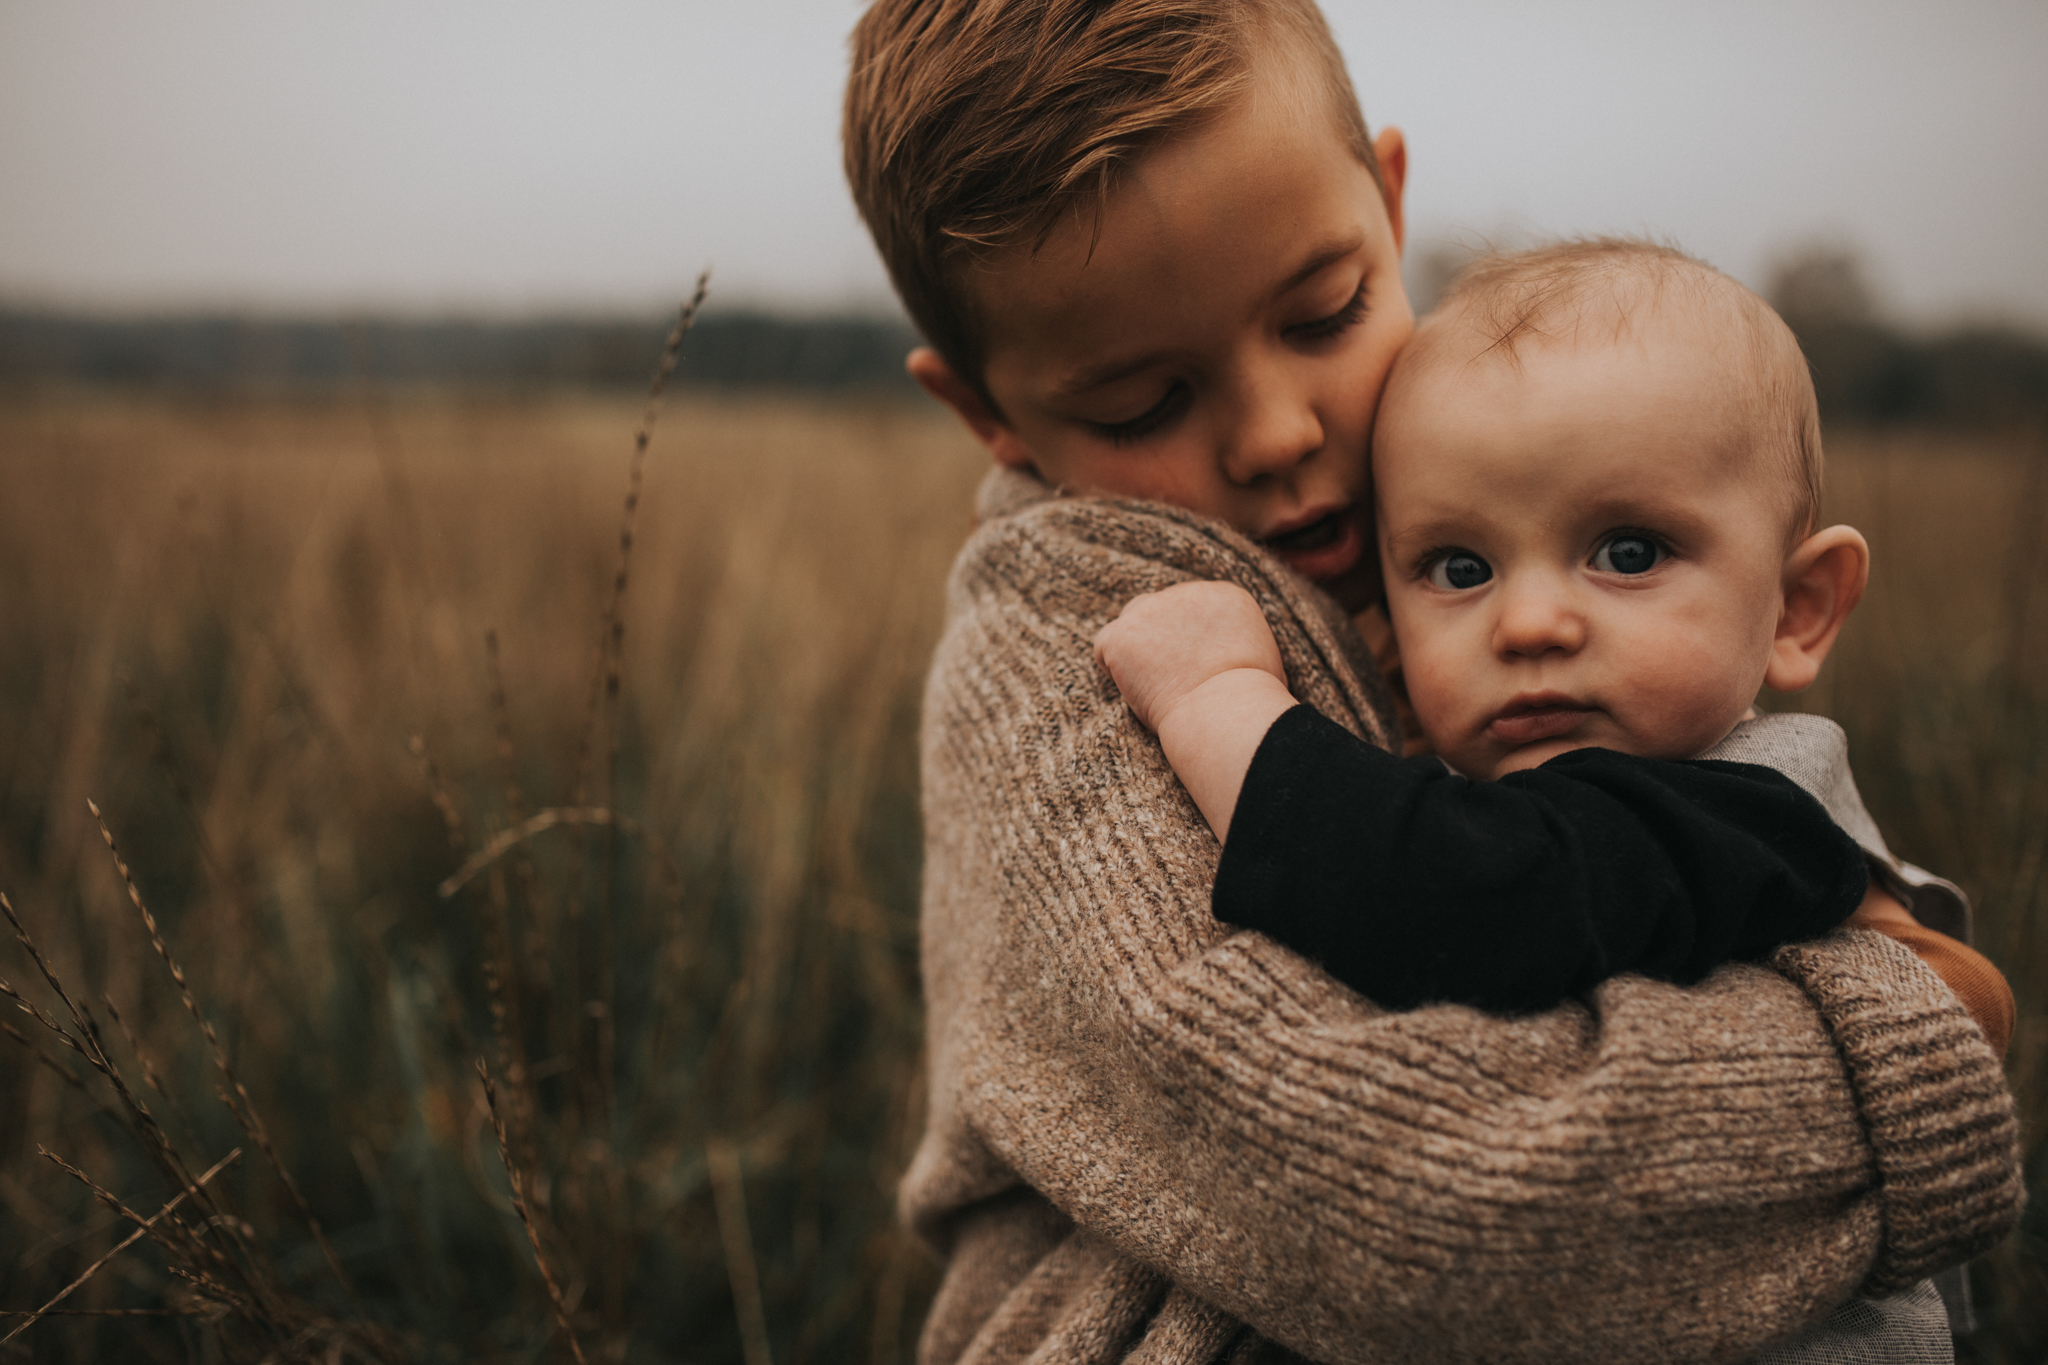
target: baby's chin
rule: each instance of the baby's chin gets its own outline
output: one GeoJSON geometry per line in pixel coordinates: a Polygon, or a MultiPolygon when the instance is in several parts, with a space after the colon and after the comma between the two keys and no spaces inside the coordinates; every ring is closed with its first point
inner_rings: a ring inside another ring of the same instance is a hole
{"type": "Polygon", "coordinates": [[[1591,740],[1561,738],[1524,746],[1499,756],[1473,756],[1474,765],[1485,771],[1475,771],[1454,761],[1453,766],[1466,775],[1487,780],[1497,780],[1511,773],[1533,769],[1563,753],[1582,748],[1599,747],[1598,742],[1591,740]]]}
{"type": "MultiPolygon", "coordinates": [[[[1531,770],[1564,753],[1587,748],[1602,748],[1631,754],[1637,751],[1625,741],[1613,736],[1589,737],[1562,736],[1518,747],[1506,753],[1476,754],[1471,756],[1472,768],[1451,759],[1452,766],[1465,775],[1488,780],[1498,780],[1514,772],[1531,770]]],[[[1660,753],[1650,757],[1666,757],[1660,753]]]]}

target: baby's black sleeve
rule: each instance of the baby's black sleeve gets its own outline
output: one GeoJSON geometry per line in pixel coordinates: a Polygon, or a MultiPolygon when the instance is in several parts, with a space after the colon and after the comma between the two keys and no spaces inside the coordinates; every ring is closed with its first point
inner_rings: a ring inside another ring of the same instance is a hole
{"type": "Polygon", "coordinates": [[[1255,754],[1235,810],[1213,893],[1213,913],[1222,922],[1258,930],[1312,959],[1365,996],[1394,1009],[1447,1000],[1507,1012],[1543,1010],[1622,972],[1689,984],[1729,961],[1758,959],[1782,943],[1815,937],[1838,925],[1859,906],[1868,876],[1861,850],[1810,795],[1773,768],[1715,761],[1669,762],[1583,748],[1491,783],[1459,777],[1434,758],[1396,759],[1301,704],[1274,723],[1255,754]]]}

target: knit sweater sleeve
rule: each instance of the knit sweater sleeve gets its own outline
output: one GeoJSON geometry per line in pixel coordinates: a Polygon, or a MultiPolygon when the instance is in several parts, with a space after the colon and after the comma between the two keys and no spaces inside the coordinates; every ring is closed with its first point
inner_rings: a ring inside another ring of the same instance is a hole
{"type": "Polygon", "coordinates": [[[1092,661],[1088,640],[1130,595],[1188,577],[1233,578],[1265,604],[1297,695],[1364,734],[1385,734],[1368,694],[1346,675],[1357,659],[1296,579],[1224,530],[1181,513],[1079,504],[984,527],[958,567],[923,717],[927,839],[923,963],[931,1042],[929,1125],[901,1195],[914,1227],[944,1246],[952,1218],[1021,1183],[1036,1190],[1089,1235],[1290,1348],[1320,1361],[1730,1360],[1808,1324],[1858,1288],[1903,1284],[1982,1249],[2017,1218],[2016,1129],[1998,1065],[1952,996],[1908,952],[1874,935],[1838,932],[1768,967],[1731,965],[1689,989],[1624,976],[1545,1014],[1502,1020],[1453,1004],[1389,1014],[1262,934],[1229,932],[1208,913],[1218,849],[1157,748],[1092,661]]]}

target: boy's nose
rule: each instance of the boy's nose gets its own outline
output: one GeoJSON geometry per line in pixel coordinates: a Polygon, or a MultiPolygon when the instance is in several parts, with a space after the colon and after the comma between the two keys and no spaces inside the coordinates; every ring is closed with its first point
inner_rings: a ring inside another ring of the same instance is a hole
{"type": "Polygon", "coordinates": [[[1282,383],[1272,383],[1247,396],[1240,409],[1238,423],[1224,454],[1225,474],[1237,484],[1250,484],[1261,478],[1287,474],[1324,445],[1322,421],[1307,396],[1282,383]]]}
{"type": "Polygon", "coordinates": [[[1495,623],[1494,640],[1496,652],[1504,657],[1537,657],[1554,652],[1568,654],[1577,652],[1586,642],[1586,624],[1564,587],[1545,576],[1524,574],[1502,584],[1498,595],[1499,613],[1495,623]]]}

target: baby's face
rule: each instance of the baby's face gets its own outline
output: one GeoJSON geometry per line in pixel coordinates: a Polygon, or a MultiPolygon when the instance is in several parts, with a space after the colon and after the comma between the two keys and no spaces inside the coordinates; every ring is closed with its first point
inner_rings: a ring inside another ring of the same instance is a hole
{"type": "Polygon", "coordinates": [[[1773,455],[1761,448],[1759,424],[1746,414],[1725,330],[1662,307],[1644,310],[1617,340],[1611,328],[1583,328],[1580,339],[1532,339],[1511,360],[1452,338],[1391,388],[1376,434],[1374,470],[1385,585],[1412,703],[1437,752],[1466,776],[1494,778],[1590,745],[1657,758],[1688,758],[1715,743],[1743,716],[1762,684],[1782,603],[1789,506],[1773,455]]]}
{"type": "Polygon", "coordinates": [[[1110,194],[1102,214],[1067,220],[1035,253],[1013,252],[992,262],[972,283],[991,332],[983,377],[1003,416],[984,437],[1001,462],[1032,467],[1058,487],[1166,501],[1219,519],[1263,543],[1304,577],[1333,586],[1360,570],[1368,583],[1376,572],[1365,505],[1368,436],[1380,387],[1414,324],[1399,277],[1398,164],[1389,168],[1387,198],[1315,99],[1302,98],[1267,61],[1242,105],[1146,154],[1110,194]]]}

